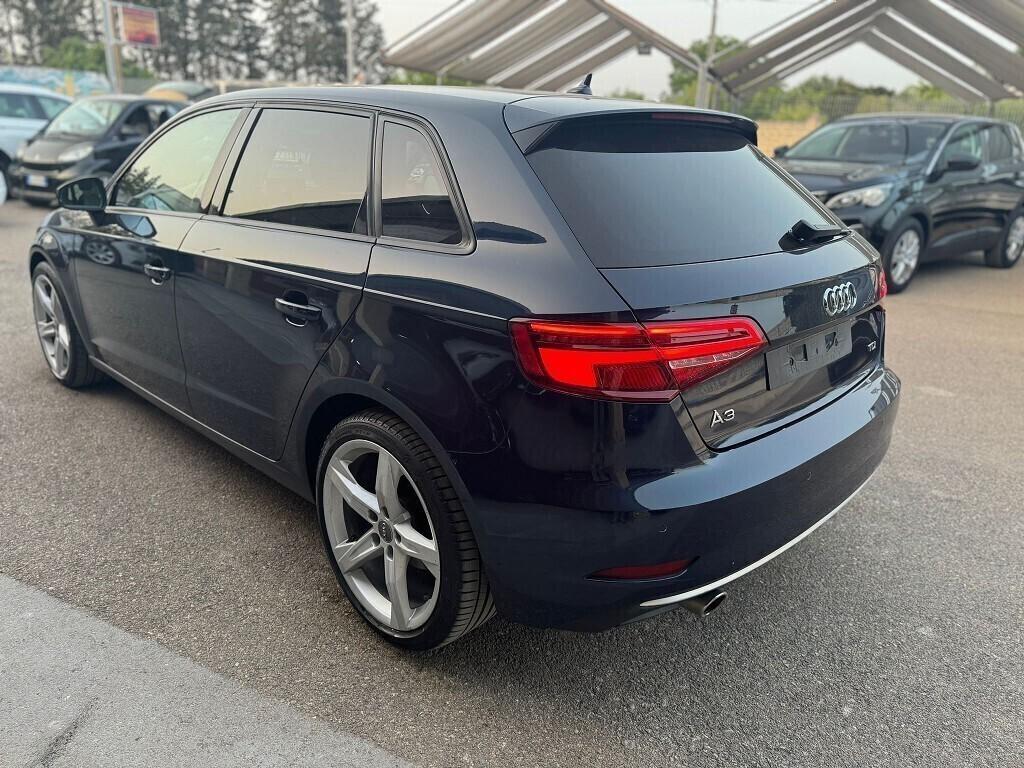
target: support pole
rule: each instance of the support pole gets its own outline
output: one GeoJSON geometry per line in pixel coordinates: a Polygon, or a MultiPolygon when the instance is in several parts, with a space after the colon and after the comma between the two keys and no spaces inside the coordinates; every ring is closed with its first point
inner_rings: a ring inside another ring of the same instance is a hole
{"type": "Polygon", "coordinates": [[[354,83],[355,73],[354,27],[354,6],[355,0],[346,0],[346,81],[350,84],[354,83]]]}
{"type": "Polygon", "coordinates": [[[122,87],[120,73],[119,58],[115,49],[113,26],[113,16],[111,4],[111,0],[103,0],[104,24],[104,37],[105,59],[107,76],[112,88],[115,93],[121,93],[122,87]]]}
{"type": "Polygon", "coordinates": [[[697,90],[694,104],[699,108],[707,108],[710,100],[709,73],[710,64],[715,56],[717,23],[718,7],[718,0],[712,0],[712,10],[710,30],[706,51],[698,72],[697,90]]]}

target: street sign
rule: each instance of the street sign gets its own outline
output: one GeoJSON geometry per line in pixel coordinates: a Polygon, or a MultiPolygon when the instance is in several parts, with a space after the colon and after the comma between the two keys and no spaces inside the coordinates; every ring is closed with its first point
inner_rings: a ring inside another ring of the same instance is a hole
{"type": "Polygon", "coordinates": [[[118,36],[118,42],[129,45],[144,47],[160,47],[159,15],[157,9],[124,3],[112,3],[111,5],[117,20],[116,28],[118,36]]]}

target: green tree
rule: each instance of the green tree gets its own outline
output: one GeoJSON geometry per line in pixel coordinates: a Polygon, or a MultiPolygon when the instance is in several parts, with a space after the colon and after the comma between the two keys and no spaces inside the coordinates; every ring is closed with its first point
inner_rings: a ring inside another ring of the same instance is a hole
{"type": "MultiPolygon", "coordinates": [[[[105,72],[106,66],[104,46],[100,43],[90,42],[78,36],[63,39],[57,47],[43,47],[39,63],[43,66],[60,69],[105,72]]],[[[132,61],[122,60],[122,74],[128,78],[148,78],[152,76],[148,70],[132,61]]]]}
{"type": "MultiPolygon", "coordinates": [[[[669,78],[669,92],[665,100],[677,103],[692,104],[696,97],[697,73],[691,69],[675,62],[669,78]]],[[[738,39],[730,36],[716,36],[716,52],[721,52],[734,46],[739,46],[726,54],[723,59],[743,49],[738,39]]],[[[690,46],[689,51],[702,61],[707,56],[709,39],[703,39],[695,42],[690,46]]]]}
{"type": "MultiPolygon", "coordinates": [[[[433,73],[422,72],[400,68],[391,72],[386,79],[387,84],[414,85],[437,85],[437,75],[433,73]]],[[[447,86],[472,86],[478,84],[470,81],[445,75],[442,83],[447,86]]]]}
{"type": "Polygon", "coordinates": [[[626,88],[624,89],[618,89],[611,93],[611,98],[633,100],[646,100],[646,96],[644,93],[626,88]]]}

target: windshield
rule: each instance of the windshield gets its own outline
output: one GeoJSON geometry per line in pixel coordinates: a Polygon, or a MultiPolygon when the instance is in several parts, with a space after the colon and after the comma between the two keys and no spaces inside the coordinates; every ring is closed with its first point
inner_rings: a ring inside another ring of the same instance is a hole
{"type": "Polygon", "coordinates": [[[655,113],[570,119],[554,127],[527,156],[528,160],[585,251],[598,268],[657,266],[720,260],[776,252],[784,248],[780,241],[791,227],[803,218],[813,225],[832,224],[820,209],[743,136],[728,129],[701,125],[655,113]]]}
{"type": "Polygon", "coordinates": [[[45,130],[45,135],[64,134],[86,137],[99,137],[105,132],[127,106],[127,102],[116,100],[91,99],[77,102],[71,105],[55,117],[45,130]]]}
{"type": "Polygon", "coordinates": [[[785,153],[786,159],[833,160],[860,163],[883,164],[900,164],[920,162],[924,160],[949,126],[940,122],[917,122],[911,123],[891,122],[871,123],[842,123],[827,125],[811,134],[785,153]]]}

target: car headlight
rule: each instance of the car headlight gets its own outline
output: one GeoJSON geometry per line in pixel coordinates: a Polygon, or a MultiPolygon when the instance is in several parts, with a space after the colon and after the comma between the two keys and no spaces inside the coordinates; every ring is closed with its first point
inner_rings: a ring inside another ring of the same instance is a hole
{"type": "Polygon", "coordinates": [[[21,162],[23,160],[26,148],[27,148],[27,143],[23,143],[16,149],[15,153],[14,158],[17,162],[21,162]]]}
{"type": "Polygon", "coordinates": [[[62,152],[58,157],[58,162],[63,163],[75,163],[89,156],[93,150],[92,144],[78,144],[62,152]]]}
{"type": "Polygon", "coordinates": [[[840,209],[861,206],[872,208],[880,205],[886,201],[892,190],[892,184],[882,184],[858,189],[841,193],[830,198],[827,203],[827,207],[831,209],[840,209]]]}

